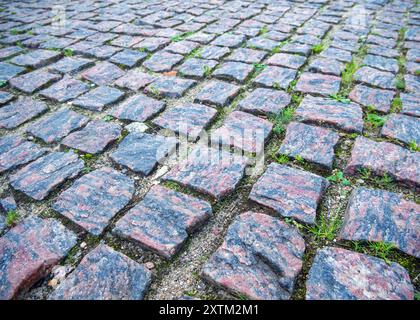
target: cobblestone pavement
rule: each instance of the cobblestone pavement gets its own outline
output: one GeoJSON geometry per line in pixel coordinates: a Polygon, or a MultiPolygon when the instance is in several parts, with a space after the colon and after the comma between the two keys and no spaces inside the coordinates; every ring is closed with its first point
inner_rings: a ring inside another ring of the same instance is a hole
{"type": "Polygon", "coordinates": [[[267,0],[217,0],[7,1],[1,0],[0,11],[0,299],[312,299],[412,299],[420,297],[420,147],[420,7],[418,1],[402,0],[277,1],[267,0]]]}

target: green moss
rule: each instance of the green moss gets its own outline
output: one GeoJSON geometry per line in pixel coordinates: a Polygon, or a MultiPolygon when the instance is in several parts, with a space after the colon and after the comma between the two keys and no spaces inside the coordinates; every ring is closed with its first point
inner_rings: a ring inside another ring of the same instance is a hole
{"type": "Polygon", "coordinates": [[[7,212],[6,219],[6,225],[9,227],[14,226],[18,220],[19,219],[19,215],[18,215],[17,211],[13,210],[11,210],[7,212]]]}

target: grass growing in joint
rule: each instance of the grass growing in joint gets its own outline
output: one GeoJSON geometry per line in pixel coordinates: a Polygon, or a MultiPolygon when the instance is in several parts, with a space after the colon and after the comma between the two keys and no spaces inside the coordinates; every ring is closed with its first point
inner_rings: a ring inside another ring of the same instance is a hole
{"type": "Polygon", "coordinates": [[[14,210],[9,210],[6,216],[6,225],[9,227],[14,226],[16,223],[19,217],[17,212],[14,210]]]}
{"type": "Polygon", "coordinates": [[[342,83],[343,87],[347,87],[348,86],[352,83],[354,74],[359,67],[359,64],[354,60],[353,60],[347,64],[342,74],[342,83]]]}
{"type": "Polygon", "coordinates": [[[368,242],[368,247],[374,255],[383,259],[387,264],[391,264],[390,257],[390,256],[392,252],[394,248],[395,250],[395,245],[391,243],[379,242],[368,242]]]}
{"type": "Polygon", "coordinates": [[[341,224],[341,221],[338,215],[335,215],[328,219],[323,215],[321,215],[320,221],[315,224],[315,225],[307,227],[307,231],[312,234],[314,235],[317,240],[327,240],[331,241],[334,240],[336,232],[340,228],[341,224]]]}
{"type": "Polygon", "coordinates": [[[386,118],[373,113],[368,113],[366,119],[367,124],[372,127],[375,128],[377,128],[383,126],[386,120],[386,118]]]}
{"type": "Polygon", "coordinates": [[[331,182],[338,183],[342,184],[346,186],[350,185],[350,181],[345,178],[343,172],[341,171],[337,171],[333,173],[333,175],[328,176],[326,179],[331,182]]]}
{"type": "Polygon", "coordinates": [[[314,45],[312,48],[312,53],[314,54],[318,54],[322,52],[325,48],[324,44],[320,43],[321,44],[314,45]]]}
{"type": "Polygon", "coordinates": [[[284,132],[287,124],[292,120],[294,112],[294,108],[286,107],[279,113],[274,117],[270,119],[274,124],[273,131],[275,134],[280,135],[284,132]]]}

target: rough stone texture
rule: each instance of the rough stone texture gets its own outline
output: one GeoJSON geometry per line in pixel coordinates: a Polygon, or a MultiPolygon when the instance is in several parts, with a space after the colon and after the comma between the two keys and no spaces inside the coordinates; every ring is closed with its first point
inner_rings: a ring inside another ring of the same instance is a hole
{"type": "Polygon", "coordinates": [[[240,149],[246,152],[255,153],[259,153],[263,150],[265,141],[271,132],[273,124],[266,120],[241,111],[234,111],[226,118],[222,126],[211,133],[211,141],[213,146],[219,145],[230,146],[240,149]]]}
{"type": "Polygon", "coordinates": [[[66,256],[69,251],[76,243],[76,235],[67,229],[59,222],[53,219],[43,219],[33,216],[26,219],[10,230],[0,239],[0,268],[2,272],[0,274],[0,299],[4,300],[14,298],[19,293],[28,289],[48,273],[50,269],[66,256]]]}
{"type": "Polygon", "coordinates": [[[156,53],[149,59],[143,63],[143,66],[148,69],[154,72],[161,72],[170,71],[174,66],[182,61],[184,57],[183,56],[179,54],[175,54],[168,52],[162,51],[164,52],[160,52],[156,53]]]}
{"type": "Polygon", "coordinates": [[[363,61],[363,65],[378,69],[379,70],[391,72],[395,74],[398,73],[399,68],[398,63],[396,59],[392,59],[379,56],[371,55],[366,55],[363,61]]]}
{"type": "Polygon", "coordinates": [[[367,84],[376,87],[384,89],[395,89],[395,75],[389,72],[376,70],[370,67],[364,66],[356,71],[353,77],[355,81],[367,84]]]}
{"type": "Polygon", "coordinates": [[[141,173],[143,175],[149,175],[159,163],[165,159],[167,155],[171,154],[174,150],[177,143],[176,139],[171,137],[167,138],[162,136],[133,132],[126,136],[123,141],[119,144],[118,149],[110,155],[111,159],[120,165],[128,167],[131,170],[137,173],[141,173]]]}
{"type": "Polygon", "coordinates": [[[263,51],[250,49],[246,48],[238,48],[233,51],[232,54],[227,57],[226,60],[241,62],[246,63],[257,63],[261,62],[267,54],[267,53],[263,51]]]}
{"type": "Polygon", "coordinates": [[[414,142],[417,146],[420,145],[420,119],[414,117],[398,114],[391,114],[387,120],[381,131],[381,135],[389,138],[396,139],[403,142],[407,144],[414,142]]]}
{"type": "Polygon", "coordinates": [[[6,81],[11,79],[21,73],[25,70],[25,68],[13,65],[8,63],[2,62],[0,62],[0,81],[6,81]]]}
{"type": "Polygon", "coordinates": [[[111,83],[118,78],[124,75],[124,72],[114,64],[104,61],[106,62],[101,62],[90,68],[82,73],[82,77],[87,80],[91,81],[98,85],[107,85],[111,83]]]}
{"type": "Polygon", "coordinates": [[[251,299],[284,300],[290,298],[296,278],[302,267],[302,260],[305,247],[304,241],[296,229],[277,219],[261,213],[247,212],[237,217],[228,230],[222,245],[211,257],[203,267],[201,274],[206,280],[233,293],[240,293],[251,299]]]}
{"type": "Polygon", "coordinates": [[[405,89],[408,93],[409,92],[416,94],[420,91],[420,80],[418,74],[417,76],[413,75],[405,75],[404,77],[405,85],[405,89]]]}
{"type": "Polygon", "coordinates": [[[208,194],[217,199],[221,199],[233,191],[243,176],[245,168],[247,163],[245,158],[223,151],[207,147],[197,146],[189,155],[187,158],[175,166],[169,173],[164,176],[164,179],[174,181],[203,193],[208,194]]]}
{"type": "Polygon", "coordinates": [[[267,60],[267,64],[272,65],[283,67],[291,68],[294,69],[298,69],[305,63],[306,59],[307,58],[297,55],[282,53],[276,53],[267,60]]]}
{"type": "Polygon", "coordinates": [[[358,103],[366,107],[370,107],[374,109],[385,113],[390,110],[392,101],[395,94],[394,91],[378,89],[369,87],[364,85],[356,85],[350,93],[349,98],[353,101],[358,103]]]}
{"type": "Polygon", "coordinates": [[[15,88],[25,93],[29,94],[33,93],[38,90],[52,82],[60,79],[62,77],[44,70],[37,70],[14,78],[9,81],[10,85],[15,88]]]}
{"type": "Polygon", "coordinates": [[[340,239],[360,241],[372,241],[390,243],[394,244],[397,248],[405,252],[418,258],[420,257],[420,217],[418,213],[420,212],[420,205],[406,200],[401,195],[383,190],[375,189],[358,188],[354,190],[350,198],[345,215],[343,225],[339,235],[340,239]]]}
{"type": "Polygon", "coordinates": [[[0,173],[17,168],[19,166],[27,163],[38,158],[48,151],[44,148],[40,148],[35,144],[31,142],[27,141],[16,135],[8,135],[0,138],[0,173]]]}
{"type": "Polygon", "coordinates": [[[56,51],[46,50],[36,50],[14,57],[11,61],[12,63],[17,65],[35,68],[39,68],[44,66],[56,60],[60,57],[61,53],[56,51]]]}
{"type": "Polygon", "coordinates": [[[218,63],[217,61],[213,60],[207,60],[203,59],[191,58],[192,59],[187,59],[180,67],[178,71],[182,75],[187,77],[198,78],[202,78],[209,74],[214,68],[218,63]]]}
{"type": "Polygon", "coordinates": [[[248,78],[254,69],[253,65],[245,63],[239,62],[225,62],[211,74],[215,77],[226,80],[232,80],[241,83],[245,82],[248,78]]]}
{"type": "Polygon", "coordinates": [[[142,61],[147,57],[147,53],[143,52],[140,52],[136,50],[124,49],[123,51],[119,52],[111,57],[110,61],[117,64],[122,65],[129,68],[133,67],[138,64],[142,61]]]}
{"type": "Polygon", "coordinates": [[[322,58],[319,58],[315,59],[310,63],[308,67],[308,71],[316,73],[317,72],[318,72],[331,75],[340,76],[345,67],[344,63],[342,63],[338,61],[333,59],[322,58]]]}
{"type": "Polygon", "coordinates": [[[113,123],[109,123],[98,120],[95,120],[88,123],[82,130],[78,131],[72,133],[62,140],[62,145],[79,150],[86,153],[93,154],[97,154],[103,151],[109,144],[118,139],[121,133],[121,129],[119,125],[113,123]]]}
{"type": "Polygon", "coordinates": [[[416,95],[400,93],[400,97],[402,104],[402,108],[401,112],[408,115],[413,116],[420,117],[420,97],[416,96],[416,95]]]}
{"type": "Polygon", "coordinates": [[[72,186],[61,194],[52,206],[53,209],[69,219],[90,233],[96,236],[100,235],[109,223],[109,222],[130,200],[134,192],[134,183],[130,178],[109,167],[105,167],[89,173],[74,182],[72,186]]]}
{"type": "Polygon", "coordinates": [[[133,91],[137,91],[145,87],[156,79],[156,77],[142,72],[138,70],[131,70],[128,72],[123,76],[116,80],[114,84],[118,86],[118,87],[125,88],[129,89],[133,91]]]}
{"type": "Polygon", "coordinates": [[[86,125],[89,120],[88,118],[71,110],[67,108],[63,108],[41,119],[30,126],[27,130],[31,134],[47,143],[51,143],[59,141],[70,133],[86,125]]]}
{"type": "Polygon", "coordinates": [[[195,141],[214,118],[217,114],[217,110],[200,104],[186,103],[174,107],[164,112],[158,117],[151,122],[162,128],[169,130],[174,133],[178,133],[184,135],[190,140],[195,141]]]}
{"type": "Polygon", "coordinates": [[[304,72],[300,77],[298,81],[296,86],[296,90],[304,93],[308,93],[324,95],[330,95],[338,93],[340,86],[341,82],[341,78],[335,76],[306,72],[304,72]]]}
{"type": "Polygon", "coordinates": [[[283,91],[274,90],[263,88],[258,88],[253,91],[244,99],[239,102],[238,106],[239,110],[255,114],[272,115],[276,115],[282,110],[289,104],[291,100],[290,95],[283,91]]]}
{"type": "Polygon", "coordinates": [[[57,288],[49,297],[50,300],[138,300],[143,299],[150,284],[152,276],[150,271],[143,265],[141,265],[106,245],[101,244],[86,255],[77,267],[57,288]]]}
{"type": "MultiPolygon", "coordinates": [[[[7,214],[8,212],[17,210],[17,205],[15,199],[12,197],[14,196],[8,196],[1,199],[0,200],[0,212],[7,214]]],[[[0,229],[2,229],[1,226],[0,229]]]]}
{"type": "Polygon", "coordinates": [[[105,107],[116,102],[122,98],[124,94],[123,92],[117,89],[111,87],[105,86],[100,86],[88,92],[74,100],[72,104],[79,107],[87,109],[93,111],[102,111],[104,107],[105,107]]]}
{"type": "Polygon", "coordinates": [[[49,87],[50,88],[45,89],[40,92],[41,95],[53,100],[63,103],[75,98],[89,90],[89,86],[86,84],[80,81],[67,76],[66,75],[63,79],[49,87]]]}
{"type": "Polygon", "coordinates": [[[299,156],[306,161],[311,162],[324,168],[331,170],[332,168],[334,157],[334,148],[339,139],[339,135],[332,130],[296,122],[291,122],[287,128],[286,135],[278,152],[278,153],[287,155],[291,157],[295,157],[299,156]]]}
{"type": "Polygon", "coordinates": [[[50,70],[64,74],[66,74],[73,75],[82,70],[92,65],[93,61],[89,59],[82,58],[76,57],[66,57],[53,64],[48,67],[50,70]]]}
{"type": "Polygon", "coordinates": [[[14,96],[14,95],[7,92],[1,91],[0,92],[0,106],[9,102],[9,101],[13,100],[14,96]]]}
{"type": "Polygon", "coordinates": [[[349,174],[355,174],[362,168],[370,170],[375,174],[380,176],[387,174],[397,181],[418,188],[420,184],[420,169],[418,165],[420,158],[420,152],[411,152],[406,149],[391,143],[385,142],[378,142],[362,137],[358,137],[355,142],[350,159],[344,171],[349,174]]]}
{"type": "Polygon", "coordinates": [[[267,168],[265,172],[254,185],[248,199],[270,208],[284,217],[289,217],[311,224],[315,223],[317,207],[326,189],[329,185],[328,181],[320,176],[307,172],[275,163],[271,163],[267,168]]]}
{"type": "Polygon", "coordinates": [[[361,107],[354,103],[343,103],[335,100],[307,95],[302,101],[296,110],[295,115],[297,119],[309,123],[313,123],[322,125],[326,124],[340,130],[348,132],[354,132],[361,133],[363,129],[363,113],[361,107]]]}
{"type": "Polygon", "coordinates": [[[306,285],[306,300],[412,300],[414,296],[413,288],[407,271],[402,267],[394,262],[390,265],[381,259],[339,248],[327,247],[318,251],[311,267],[306,285]]]}
{"type": "Polygon", "coordinates": [[[0,128],[11,129],[15,128],[28,121],[47,111],[48,109],[47,105],[43,102],[38,100],[33,99],[29,97],[22,96],[17,100],[12,102],[1,108],[0,109],[0,128]]]}
{"type": "Polygon", "coordinates": [[[150,84],[145,88],[145,92],[148,93],[169,98],[180,98],[185,94],[187,90],[193,87],[197,82],[193,80],[184,79],[176,77],[166,76],[162,76],[164,77],[160,77],[150,84]]]}
{"type": "Polygon", "coordinates": [[[239,92],[240,87],[233,84],[228,83],[220,81],[213,80],[206,84],[197,95],[194,102],[215,105],[221,107],[225,106],[232,101],[232,100],[239,92]]]}
{"type": "Polygon", "coordinates": [[[82,169],[84,164],[82,160],[77,157],[77,155],[71,152],[52,152],[44,156],[27,165],[9,177],[10,183],[13,188],[22,192],[28,196],[36,200],[41,200],[47,197],[52,190],[59,186],[67,180],[76,177],[82,169]]]}
{"type": "Polygon", "coordinates": [[[254,83],[260,86],[269,87],[279,89],[287,89],[289,85],[294,79],[296,76],[296,70],[291,69],[287,68],[283,68],[274,66],[268,66],[254,79],[254,83]]]}
{"type": "Polygon", "coordinates": [[[145,121],[149,119],[164,109],[165,103],[155,99],[146,96],[142,94],[138,94],[129,98],[120,104],[108,110],[108,114],[122,120],[139,121],[145,121]]]}
{"type": "Polygon", "coordinates": [[[182,247],[189,235],[211,217],[212,211],[210,204],[204,201],[161,186],[153,186],[141,202],[132,209],[121,219],[117,223],[113,231],[117,235],[135,242],[144,248],[149,249],[168,259],[172,258],[182,247]]]}

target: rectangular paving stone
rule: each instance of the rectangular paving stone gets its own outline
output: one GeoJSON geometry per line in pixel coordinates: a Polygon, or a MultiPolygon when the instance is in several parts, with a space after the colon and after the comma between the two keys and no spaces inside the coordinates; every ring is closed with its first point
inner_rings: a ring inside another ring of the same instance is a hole
{"type": "Polygon", "coordinates": [[[347,103],[341,102],[331,99],[306,95],[298,107],[295,112],[296,119],[308,123],[312,123],[322,125],[326,124],[340,130],[348,132],[353,132],[362,133],[364,123],[363,120],[363,112],[360,106],[354,103],[347,103]]]}
{"type": "Polygon", "coordinates": [[[398,73],[399,69],[398,63],[396,59],[392,59],[384,57],[373,55],[366,55],[362,63],[367,66],[378,69],[379,70],[386,71],[394,73],[398,73]]]}
{"type": "Polygon", "coordinates": [[[319,72],[320,73],[338,76],[340,76],[342,72],[343,72],[345,68],[345,64],[336,60],[319,57],[311,61],[311,62],[308,66],[308,71],[315,73],[319,72]]]}
{"type": "Polygon", "coordinates": [[[128,48],[133,46],[137,44],[143,40],[144,38],[140,36],[121,35],[111,41],[110,44],[114,46],[118,46],[128,48]]]}
{"type": "Polygon", "coordinates": [[[306,282],[306,300],[412,300],[414,295],[413,287],[411,284],[408,272],[401,266],[393,261],[390,265],[381,259],[367,255],[339,248],[330,247],[326,247],[317,251],[314,261],[309,272],[308,278],[306,282]]]}
{"type": "Polygon", "coordinates": [[[217,114],[217,110],[200,104],[188,103],[181,104],[167,110],[152,121],[154,124],[164,129],[169,130],[174,133],[178,133],[185,136],[189,140],[196,141],[203,132],[206,127],[207,127],[217,114]]]}
{"type": "Polygon", "coordinates": [[[257,85],[265,87],[269,87],[277,89],[287,89],[290,84],[295,78],[297,74],[296,70],[292,69],[273,66],[268,66],[255,78],[253,82],[257,85]]]}
{"type": "Polygon", "coordinates": [[[246,39],[247,38],[243,35],[238,35],[226,33],[221,35],[211,42],[212,45],[233,48],[238,48],[246,39]]]}
{"type": "Polygon", "coordinates": [[[221,199],[233,191],[243,176],[247,162],[246,158],[223,151],[202,146],[198,146],[192,150],[187,158],[176,165],[169,173],[164,176],[164,179],[174,181],[180,184],[211,196],[217,199],[221,199]]]}
{"type": "Polygon", "coordinates": [[[420,184],[420,169],[418,165],[420,158],[420,152],[411,152],[404,148],[388,142],[378,142],[359,136],[356,140],[352,152],[351,157],[345,169],[345,173],[354,175],[362,168],[369,170],[374,174],[379,176],[388,175],[397,181],[413,187],[418,188],[420,184]]]}
{"type": "Polygon", "coordinates": [[[61,223],[54,219],[42,219],[36,216],[32,216],[22,221],[18,225],[7,232],[4,236],[0,238],[0,246],[1,266],[2,272],[0,278],[0,299],[5,300],[14,298],[19,294],[29,289],[38,281],[48,274],[50,269],[66,256],[72,247],[76,245],[77,238],[75,234],[64,227],[61,223]]]}
{"type": "Polygon", "coordinates": [[[42,200],[47,197],[49,193],[69,179],[73,178],[80,173],[84,165],[83,161],[78,156],[72,152],[52,152],[27,165],[9,177],[10,184],[13,188],[22,192],[28,196],[36,200],[42,200]]]}
{"type": "Polygon", "coordinates": [[[419,91],[420,93],[420,80],[418,75],[407,75],[407,73],[404,77],[405,86],[405,90],[408,92],[416,94],[418,94],[419,91]]]}
{"type": "Polygon", "coordinates": [[[95,120],[88,123],[82,130],[78,131],[72,133],[62,140],[61,144],[70,148],[76,149],[86,153],[93,154],[97,154],[101,152],[111,143],[115,141],[120,137],[121,131],[121,127],[117,124],[106,122],[99,120],[95,120]]]}
{"type": "Polygon", "coordinates": [[[143,299],[150,285],[152,277],[151,273],[145,266],[138,263],[119,252],[104,244],[100,244],[86,255],[77,267],[57,288],[48,298],[50,300],[139,300],[143,299]]]}
{"type": "Polygon", "coordinates": [[[407,144],[414,142],[416,145],[420,145],[420,121],[418,118],[405,115],[397,114],[391,114],[386,121],[381,131],[381,136],[387,137],[393,139],[395,139],[407,144]]]}
{"type": "Polygon", "coordinates": [[[305,57],[299,55],[282,53],[276,53],[268,59],[267,62],[268,65],[272,65],[276,66],[285,67],[293,69],[298,69],[305,63],[306,59],[305,57]]]}
{"type": "Polygon", "coordinates": [[[329,129],[308,125],[296,122],[291,122],[287,127],[286,135],[278,152],[278,153],[287,155],[294,158],[299,156],[306,161],[313,163],[326,169],[331,170],[332,168],[334,157],[334,148],[339,139],[339,135],[335,132],[329,129]]]}
{"type": "Polygon", "coordinates": [[[88,69],[81,74],[83,78],[92,82],[98,85],[107,85],[111,83],[115,80],[124,75],[124,71],[123,71],[118,67],[116,65],[106,61],[104,61],[96,64],[95,66],[88,69]]]}
{"type": "Polygon", "coordinates": [[[234,111],[228,115],[221,127],[213,131],[211,135],[211,141],[213,146],[232,146],[247,152],[259,154],[264,148],[264,143],[271,132],[273,125],[269,121],[241,111],[234,111]]]}
{"type": "Polygon", "coordinates": [[[407,201],[400,194],[377,189],[358,188],[352,192],[345,214],[343,225],[339,234],[340,239],[356,241],[366,241],[392,243],[397,248],[408,254],[420,258],[420,219],[418,214],[420,211],[420,206],[414,202],[407,201]]]}
{"type": "Polygon", "coordinates": [[[62,53],[56,51],[48,50],[36,49],[38,50],[31,51],[27,53],[14,57],[10,62],[17,65],[34,68],[39,68],[58,60],[62,53]]]}
{"type": "Polygon", "coordinates": [[[40,94],[41,95],[52,100],[57,101],[61,103],[66,102],[79,96],[89,90],[89,86],[81,81],[72,78],[68,76],[64,76],[63,79],[52,85],[48,88],[41,91],[40,94]]]}
{"type": "Polygon", "coordinates": [[[117,53],[110,58],[110,61],[119,65],[123,65],[123,66],[131,68],[138,64],[142,61],[147,57],[147,53],[138,51],[138,50],[125,49],[122,51],[117,53]]]}
{"type": "Polygon", "coordinates": [[[92,60],[84,58],[76,57],[64,57],[64,58],[53,64],[48,67],[48,69],[59,73],[73,75],[86,68],[92,66],[94,62],[92,60]]]}
{"type": "Polygon", "coordinates": [[[399,55],[399,51],[395,49],[389,48],[383,46],[370,44],[367,49],[367,53],[370,54],[382,56],[389,58],[398,58],[400,54],[399,55]]]}
{"type": "Polygon", "coordinates": [[[325,58],[328,59],[337,60],[344,63],[348,63],[352,61],[352,56],[351,52],[332,47],[330,47],[325,50],[321,52],[320,56],[325,58]]]}
{"type": "Polygon", "coordinates": [[[408,115],[412,116],[416,116],[419,117],[420,115],[420,97],[413,94],[410,94],[400,93],[400,97],[402,104],[402,108],[401,112],[408,115]]]}
{"type": "Polygon", "coordinates": [[[144,248],[149,249],[168,259],[172,258],[182,247],[190,234],[206,222],[212,216],[212,209],[209,203],[185,194],[157,185],[152,187],[143,199],[121,219],[117,223],[113,231],[117,235],[135,242],[144,248]]]}
{"type": "Polygon", "coordinates": [[[154,72],[163,72],[172,70],[173,67],[181,62],[184,58],[181,54],[176,54],[164,51],[161,51],[154,54],[147,60],[143,63],[143,66],[148,69],[154,72]]]}
{"type": "Polygon", "coordinates": [[[149,52],[154,52],[160,49],[161,49],[170,43],[170,39],[165,38],[161,37],[148,37],[144,39],[144,40],[137,44],[132,47],[135,48],[149,52]]]}
{"type": "Polygon", "coordinates": [[[18,75],[24,71],[26,69],[25,68],[18,66],[13,65],[5,62],[0,62],[0,81],[7,81],[18,75]]]}
{"type": "Polygon", "coordinates": [[[291,42],[281,46],[280,51],[285,53],[302,55],[303,56],[308,57],[310,54],[312,50],[312,46],[311,45],[294,42],[291,42]]]}
{"type": "Polygon", "coordinates": [[[165,103],[161,101],[148,97],[142,94],[138,94],[129,98],[120,104],[108,110],[108,114],[112,115],[112,116],[122,120],[138,121],[142,122],[147,120],[151,118],[158,113],[164,109],[165,103]]]}
{"type": "Polygon", "coordinates": [[[192,58],[188,59],[179,67],[178,72],[183,76],[195,78],[203,78],[211,73],[211,72],[218,63],[217,61],[213,60],[199,59],[195,58],[192,58]]]}
{"type": "Polygon", "coordinates": [[[162,76],[157,79],[152,83],[147,86],[144,91],[147,93],[150,93],[154,95],[170,98],[179,98],[183,96],[186,92],[188,90],[198,83],[194,80],[184,79],[177,77],[166,76],[162,76]]]}
{"type": "Polygon", "coordinates": [[[31,94],[40,89],[55,81],[59,80],[61,77],[60,75],[54,74],[44,70],[36,70],[14,78],[9,81],[9,83],[12,87],[21,91],[28,94],[31,94]]]}
{"type": "Polygon", "coordinates": [[[99,86],[92,90],[73,100],[72,104],[79,107],[93,111],[102,111],[105,107],[114,103],[120,100],[124,96],[124,92],[112,87],[106,86],[99,86]]]}
{"type": "Polygon", "coordinates": [[[265,88],[257,88],[249,94],[245,99],[241,100],[238,104],[238,108],[239,110],[259,115],[275,115],[279,113],[290,103],[291,99],[290,95],[283,91],[267,89],[265,88]]]}
{"type": "Polygon", "coordinates": [[[102,60],[109,59],[114,55],[119,52],[123,50],[121,47],[118,47],[106,45],[100,45],[89,49],[84,52],[84,55],[102,60]]]}
{"type": "Polygon", "coordinates": [[[385,89],[395,90],[396,87],[395,82],[395,75],[389,72],[382,71],[369,67],[365,66],[358,69],[355,73],[353,78],[356,82],[363,83],[367,84],[371,86],[380,88],[385,89]]]}
{"type": "Polygon", "coordinates": [[[0,50],[0,58],[1,60],[9,58],[14,56],[22,52],[24,50],[18,46],[8,46],[10,47],[5,47],[1,49],[0,50]]]}
{"type": "Polygon", "coordinates": [[[41,119],[30,126],[26,131],[38,138],[43,140],[46,143],[50,143],[57,142],[72,132],[86,125],[89,120],[90,119],[67,108],[63,108],[41,119]]]}
{"type": "Polygon", "coordinates": [[[392,101],[394,97],[395,93],[394,91],[378,89],[359,84],[355,86],[351,92],[350,91],[349,97],[352,101],[356,102],[366,107],[374,108],[373,109],[379,111],[386,113],[390,110],[392,101]]]}
{"type": "Polygon", "coordinates": [[[13,129],[47,111],[48,109],[47,105],[41,101],[32,99],[31,97],[21,96],[16,100],[11,102],[0,109],[0,128],[13,129]]]}
{"type": "Polygon", "coordinates": [[[316,219],[316,211],[323,195],[330,183],[323,177],[305,171],[274,163],[270,163],[265,172],[254,185],[248,198],[257,203],[270,208],[284,217],[290,217],[309,224],[314,224],[316,219]]]}
{"type": "Polygon", "coordinates": [[[169,46],[165,47],[165,51],[166,51],[177,54],[186,55],[190,54],[193,50],[197,49],[200,45],[198,43],[189,41],[187,40],[181,40],[183,41],[176,42],[172,42],[169,46]]]}
{"type": "Polygon", "coordinates": [[[25,140],[19,136],[15,135],[7,135],[0,138],[0,173],[17,168],[19,166],[25,164],[38,158],[47,152],[46,148],[40,148],[34,143],[25,140]]]}
{"type": "Polygon", "coordinates": [[[238,48],[233,51],[226,59],[226,60],[253,64],[254,63],[259,63],[264,59],[267,54],[266,52],[260,50],[256,50],[245,48],[238,48]]]}
{"type": "Polygon", "coordinates": [[[172,137],[165,137],[151,134],[132,132],[126,136],[118,146],[117,150],[110,155],[110,158],[119,165],[124,166],[137,173],[140,173],[145,176],[149,175],[156,167],[160,163],[175,150],[178,141],[172,137]]]}
{"type": "Polygon", "coordinates": [[[267,51],[271,51],[273,50],[280,45],[279,41],[274,41],[274,40],[259,36],[260,37],[255,37],[248,40],[246,44],[247,48],[258,49],[267,51]]]}
{"type": "Polygon", "coordinates": [[[205,85],[197,95],[194,101],[197,103],[201,103],[215,105],[221,107],[223,107],[230,103],[233,99],[233,98],[239,94],[240,87],[236,85],[216,80],[212,80],[205,85]]]}
{"type": "Polygon", "coordinates": [[[298,81],[295,90],[305,93],[310,93],[314,94],[327,95],[337,94],[340,88],[341,78],[335,76],[316,73],[304,72],[300,77],[298,81]]]}
{"type": "Polygon", "coordinates": [[[290,299],[296,279],[302,268],[302,261],[306,243],[297,230],[280,220],[261,213],[245,212],[237,217],[229,227],[223,243],[204,265],[201,271],[201,275],[205,280],[234,294],[240,294],[255,300],[285,300],[290,299]]]}
{"type": "Polygon", "coordinates": [[[114,83],[117,86],[123,88],[129,89],[133,91],[137,91],[145,87],[149,84],[153,82],[157,77],[140,71],[138,70],[130,70],[123,76],[117,79],[114,83]]]}
{"type": "Polygon", "coordinates": [[[133,180],[121,173],[109,167],[104,167],[87,174],[75,181],[70,188],[61,193],[57,199],[52,205],[53,209],[69,219],[93,235],[98,236],[103,233],[104,230],[115,215],[126,206],[131,199],[134,192],[134,184],[133,180]]]}
{"type": "Polygon", "coordinates": [[[238,62],[225,62],[211,74],[215,77],[224,80],[232,80],[241,83],[245,82],[253,71],[254,70],[254,66],[250,64],[238,62]]]}
{"type": "Polygon", "coordinates": [[[225,56],[231,52],[229,48],[210,45],[209,45],[199,49],[198,58],[209,59],[218,60],[225,56]]]}

